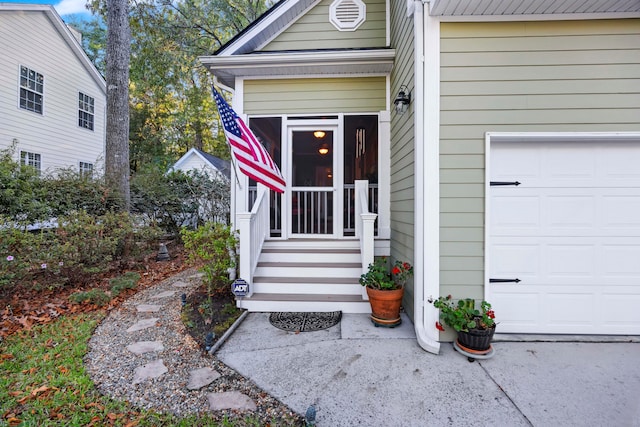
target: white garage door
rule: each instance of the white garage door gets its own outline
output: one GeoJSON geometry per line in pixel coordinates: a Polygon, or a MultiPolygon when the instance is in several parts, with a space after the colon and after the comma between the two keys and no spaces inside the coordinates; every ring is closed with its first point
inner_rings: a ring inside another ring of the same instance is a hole
{"type": "Polygon", "coordinates": [[[487,298],[494,306],[499,322],[499,332],[581,334],[640,334],[640,141],[586,141],[491,142],[489,172],[491,181],[488,210],[488,275],[492,283],[488,283],[487,298]]]}

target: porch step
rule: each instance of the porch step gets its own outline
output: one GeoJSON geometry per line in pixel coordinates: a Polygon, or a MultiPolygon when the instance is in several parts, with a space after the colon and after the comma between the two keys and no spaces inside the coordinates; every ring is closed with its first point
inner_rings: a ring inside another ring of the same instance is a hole
{"type": "Polygon", "coordinates": [[[251,285],[253,295],[238,302],[238,306],[254,311],[335,311],[340,310],[351,313],[365,313],[370,310],[368,301],[363,298],[364,293],[359,281],[362,270],[359,242],[351,240],[337,240],[298,239],[285,241],[268,241],[264,244],[251,285]]]}
{"type": "Polygon", "coordinates": [[[318,312],[341,311],[344,313],[370,313],[371,311],[369,302],[358,295],[320,295],[298,294],[271,294],[255,293],[249,298],[244,298],[238,301],[238,306],[250,311],[267,312],[276,312],[280,311],[291,312],[318,312]]]}

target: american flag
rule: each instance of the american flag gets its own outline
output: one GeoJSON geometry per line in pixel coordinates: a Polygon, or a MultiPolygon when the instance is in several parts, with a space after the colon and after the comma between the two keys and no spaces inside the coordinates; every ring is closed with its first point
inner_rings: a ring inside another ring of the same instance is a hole
{"type": "Polygon", "coordinates": [[[285,181],[279,169],[264,147],[233,109],[227,103],[217,90],[213,87],[213,93],[219,112],[227,139],[231,147],[231,151],[237,162],[239,169],[250,178],[265,185],[272,190],[279,193],[283,193],[286,186],[285,181]]]}

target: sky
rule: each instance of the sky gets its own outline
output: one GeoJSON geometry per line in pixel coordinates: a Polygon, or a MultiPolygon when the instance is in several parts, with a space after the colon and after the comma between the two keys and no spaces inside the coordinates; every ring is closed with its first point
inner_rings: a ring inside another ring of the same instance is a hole
{"type": "Polygon", "coordinates": [[[70,15],[90,17],[90,12],[85,8],[86,0],[9,0],[6,2],[17,3],[44,4],[52,4],[58,13],[63,19],[72,16],[70,15]]]}

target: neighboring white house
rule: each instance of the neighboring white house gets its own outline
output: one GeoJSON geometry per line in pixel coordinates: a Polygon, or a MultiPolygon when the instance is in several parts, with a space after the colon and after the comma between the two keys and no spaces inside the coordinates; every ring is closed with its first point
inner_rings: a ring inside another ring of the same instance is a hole
{"type": "Polygon", "coordinates": [[[219,158],[196,148],[190,148],[171,168],[171,170],[179,170],[185,172],[195,170],[202,172],[206,172],[210,177],[222,176],[230,180],[230,162],[219,158]]]}
{"type": "Polygon", "coordinates": [[[0,3],[0,111],[0,150],[15,145],[15,159],[35,167],[43,173],[64,167],[88,173],[101,170],[105,147],[106,82],[84,52],[73,31],[68,28],[51,5],[0,3]]]}

